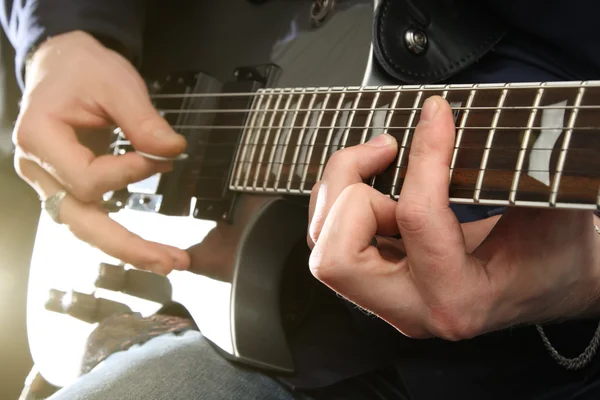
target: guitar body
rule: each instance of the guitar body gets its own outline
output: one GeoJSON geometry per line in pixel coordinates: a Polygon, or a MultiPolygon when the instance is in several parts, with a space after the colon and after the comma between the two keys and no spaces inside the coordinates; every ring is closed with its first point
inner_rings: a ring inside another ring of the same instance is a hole
{"type": "MultiPolygon", "coordinates": [[[[453,106],[457,133],[450,169],[450,202],[461,204],[562,208],[600,210],[599,141],[596,110],[600,101],[600,81],[392,86],[399,85],[380,71],[391,71],[375,62],[375,52],[385,65],[382,46],[403,47],[419,52],[424,39],[412,28],[397,33],[394,23],[385,40],[373,41],[373,31],[382,36],[384,28],[373,30],[374,12],[379,1],[355,0],[223,0],[210,2],[180,2],[158,10],[151,6],[142,71],[156,105],[173,127],[188,137],[187,161],[178,161],[171,172],[135,184],[105,199],[116,220],[144,238],[187,249],[193,261],[189,271],[173,271],[167,278],[130,268],[75,239],[68,231],[42,215],[33,254],[28,295],[28,334],[33,358],[43,378],[59,387],[78,377],[87,340],[99,321],[115,313],[134,311],[146,317],[158,312],[190,315],[203,333],[227,358],[280,373],[294,372],[294,362],[286,340],[310,309],[319,286],[309,273],[306,240],[308,195],[320,178],[328,158],[338,149],[361,143],[385,131],[395,136],[401,145],[395,163],[369,182],[379,192],[397,199],[405,176],[410,142],[424,99],[431,95],[441,95],[453,106]]],[[[407,53],[410,73],[422,73],[430,60],[407,53]]],[[[115,154],[130,151],[125,134],[116,129],[115,154]]],[[[402,19],[401,2],[389,0],[381,8],[402,19]]],[[[477,22],[453,21],[461,30],[490,24],[476,17],[477,22]]],[[[460,35],[451,37],[443,33],[444,40],[461,42],[460,35]]],[[[429,3],[431,12],[444,13],[429,3]]]]}
{"type": "MultiPolygon", "coordinates": [[[[78,240],[64,227],[55,225],[45,214],[41,215],[32,258],[28,294],[28,336],[34,363],[45,380],[56,386],[65,386],[79,375],[87,338],[96,326],[99,315],[111,314],[106,309],[121,311],[130,309],[147,317],[166,308],[178,308],[191,316],[205,336],[227,356],[249,364],[282,372],[294,371],[293,361],[287,347],[285,329],[293,326],[309,304],[311,277],[307,267],[308,249],[306,245],[307,199],[290,199],[280,195],[238,194],[221,209],[217,203],[211,213],[193,216],[160,214],[151,211],[154,199],[114,212],[113,218],[135,233],[150,240],[190,249],[193,261],[192,271],[174,271],[166,279],[150,273],[122,268],[116,260],[78,240]],[[284,279],[296,294],[282,301],[284,279]],[[207,277],[196,273],[199,263],[207,277]],[[109,300],[113,303],[99,305],[97,299],[109,300]]],[[[246,0],[222,0],[215,2],[192,2],[174,7],[198,7],[193,3],[202,3],[202,20],[189,27],[173,25],[173,31],[161,30],[163,48],[144,56],[148,70],[142,72],[151,85],[159,86],[174,79],[184,61],[174,56],[157,68],[158,52],[168,53],[169,39],[180,40],[187,30],[197,38],[198,51],[189,57],[196,60],[193,73],[202,71],[206,76],[206,91],[211,92],[225,82],[234,80],[234,70],[248,66],[271,64],[278,66],[277,77],[266,85],[282,87],[356,86],[376,82],[380,79],[370,73],[373,2],[361,0],[326,2],[334,6],[321,23],[310,23],[314,5],[312,0],[277,0],[256,4],[246,0]]]]}

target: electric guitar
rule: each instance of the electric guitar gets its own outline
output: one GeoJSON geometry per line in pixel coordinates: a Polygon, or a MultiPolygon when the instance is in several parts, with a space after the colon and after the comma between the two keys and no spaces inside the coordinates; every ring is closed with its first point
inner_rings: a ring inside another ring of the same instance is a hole
{"type": "MultiPolygon", "coordinates": [[[[99,321],[116,312],[133,311],[148,315],[167,310],[190,315],[206,337],[232,359],[279,372],[294,372],[294,361],[287,346],[287,332],[299,323],[309,304],[314,281],[307,268],[307,200],[314,184],[320,179],[328,159],[340,149],[362,143],[385,131],[395,136],[400,144],[397,160],[384,172],[368,181],[371,186],[395,199],[399,196],[406,170],[411,140],[425,98],[440,94],[454,107],[457,135],[450,170],[450,195],[452,203],[533,207],[595,209],[599,206],[600,137],[598,133],[600,82],[580,82],[461,85],[399,85],[379,68],[372,47],[372,19],[377,2],[358,0],[333,2],[328,0],[274,1],[256,5],[244,0],[221,0],[206,7],[206,19],[221,20],[235,14],[248,16],[244,20],[263,33],[261,43],[273,43],[268,55],[257,64],[254,39],[244,33],[248,26],[198,24],[202,37],[206,37],[206,72],[174,73],[158,77],[146,76],[154,103],[176,130],[189,137],[188,160],[176,162],[173,172],[144,180],[106,198],[106,206],[114,208],[113,218],[142,237],[183,248],[208,247],[212,250],[203,263],[212,265],[206,277],[191,271],[173,271],[167,278],[134,269],[75,239],[66,229],[41,216],[33,254],[28,297],[28,335],[34,361],[45,380],[62,387],[78,376],[87,337],[99,321]],[[271,29],[269,17],[285,14],[291,31],[283,38],[271,29]],[[216,78],[210,71],[230,71],[230,79],[216,78]],[[297,28],[294,18],[310,21],[307,28],[297,28]]],[[[132,151],[123,133],[117,130],[109,151],[115,154],[132,151]]]]}

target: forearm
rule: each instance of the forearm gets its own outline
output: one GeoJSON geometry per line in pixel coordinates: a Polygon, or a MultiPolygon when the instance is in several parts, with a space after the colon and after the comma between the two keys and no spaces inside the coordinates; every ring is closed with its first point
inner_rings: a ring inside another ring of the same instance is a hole
{"type": "Polygon", "coordinates": [[[1,3],[0,18],[3,28],[16,52],[15,61],[18,83],[23,89],[25,64],[29,53],[40,43],[50,37],[68,32],[80,30],[92,34],[106,45],[121,53],[137,65],[141,58],[142,34],[144,15],[144,0],[56,0],[52,1],[36,0],[5,0],[1,3]]]}

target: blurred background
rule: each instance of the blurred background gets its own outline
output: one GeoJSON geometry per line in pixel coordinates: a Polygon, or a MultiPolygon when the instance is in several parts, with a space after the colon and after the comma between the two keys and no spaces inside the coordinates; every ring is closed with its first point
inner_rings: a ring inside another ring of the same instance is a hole
{"type": "Polygon", "coordinates": [[[15,78],[13,49],[2,31],[0,42],[0,56],[1,60],[0,73],[0,400],[17,400],[25,379],[32,366],[26,334],[26,301],[29,266],[40,208],[36,194],[15,174],[13,167],[11,133],[18,110],[18,102],[21,94],[15,78]]]}

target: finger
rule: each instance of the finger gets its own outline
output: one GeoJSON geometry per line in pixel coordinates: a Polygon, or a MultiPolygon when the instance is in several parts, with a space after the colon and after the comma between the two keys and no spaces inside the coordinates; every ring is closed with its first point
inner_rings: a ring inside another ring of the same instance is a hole
{"type": "Polygon", "coordinates": [[[319,238],[310,256],[309,265],[314,276],[322,282],[344,297],[389,322],[409,336],[422,336],[426,334],[420,322],[423,308],[417,292],[410,282],[410,274],[405,262],[383,258],[377,247],[371,246],[372,238],[385,223],[395,224],[395,201],[364,184],[357,184],[346,188],[333,205],[328,215],[319,238]]]}
{"type": "Polygon", "coordinates": [[[18,147],[30,158],[36,161],[41,165],[71,193],[81,200],[86,202],[98,200],[104,193],[124,188],[129,184],[142,180],[158,172],[168,172],[172,167],[171,163],[153,161],[134,153],[129,153],[117,156],[107,155],[96,157],[90,149],[80,144],[72,127],[60,121],[49,118],[39,117],[40,113],[35,110],[27,110],[17,127],[15,135],[18,147]]]}
{"type": "Polygon", "coordinates": [[[107,93],[107,97],[103,104],[104,110],[116,124],[120,127],[135,149],[151,155],[165,157],[174,157],[185,151],[187,143],[184,137],[174,132],[170,125],[157,111],[152,104],[147,91],[144,87],[139,85],[131,87],[126,90],[118,90],[114,87],[107,93]]]}
{"type": "Polygon", "coordinates": [[[439,97],[431,97],[424,103],[420,121],[415,131],[411,146],[406,177],[400,194],[396,211],[398,226],[407,250],[407,256],[416,280],[422,285],[434,290],[445,282],[463,266],[466,256],[465,244],[459,222],[449,206],[449,171],[454,142],[454,125],[451,110],[447,102],[439,97]]]}
{"type": "Polygon", "coordinates": [[[316,194],[311,195],[312,210],[309,216],[309,236],[313,243],[317,241],[322,227],[329,210],[343,190],[352,184],[361,183],[366,179],[382,172],[393,161],[397,151],[397,142],[390,134],[383,134],[376,137],[367,143],[354,146],[338,151],[330,158],[326,166],[316,194]]]}
{"type": "Polygon", "coordinates": [[[309,204],[308,222],[309,230],[307,233],[307,244],[311,250],[314,246],[314,242],[310,234],[310,228],[312,217],[313,216],[319,191],[320,186],[320,182],[318,182],[312,187],[309,204]]]}
{"type": "MultiPolygon", "coordinates": [[[[97,204],[81,202],[72,196],[67,195],[61,204],[60,213],[60,219],[77,238],[99,249],[108,255],[116,258],[135,267],[165,274],[174,269],[186,269],[189,265],[189,256],[183,251],[174,247],[147,241],[129,231],[109,217],[97,204]]],[[[63,188],[60,183],[53,179],[46,171],[30,160],[17,156],[15,162],[18,173],[33,187],[41,198],[45,199],[63,188]]]]}

